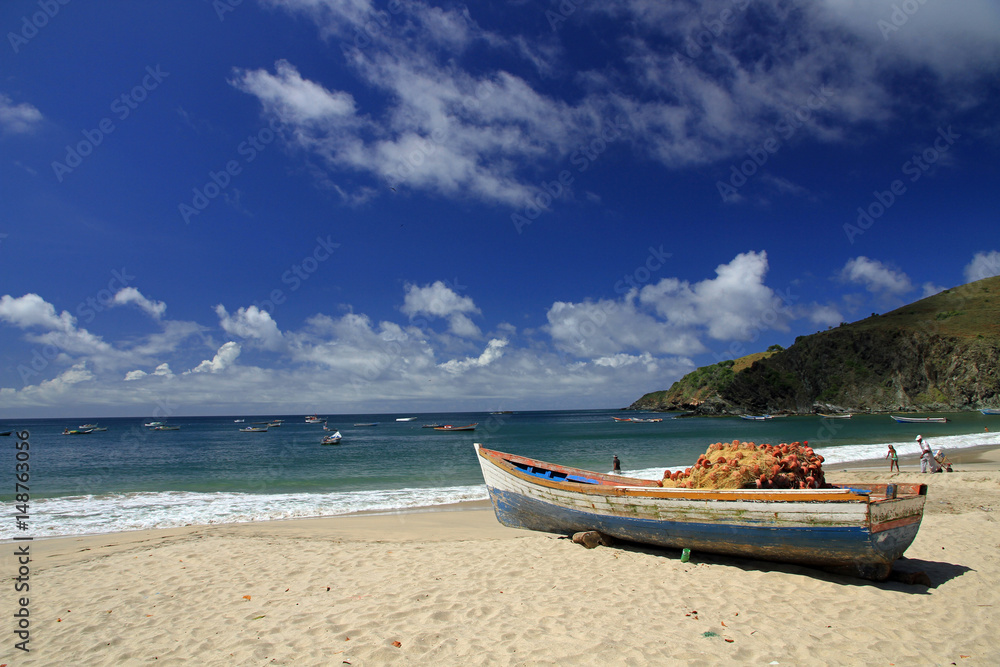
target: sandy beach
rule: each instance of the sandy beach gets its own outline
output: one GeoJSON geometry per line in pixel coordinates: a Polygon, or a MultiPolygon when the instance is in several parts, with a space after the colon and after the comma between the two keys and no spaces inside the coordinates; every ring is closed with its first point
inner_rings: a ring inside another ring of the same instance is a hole
{"type": "Polygon", "coordinates": [[[922,476],[914,458],[903,458],[903,473],[889,474],[887,461],[829,468],[829,481],[918,481],[930,484],[925,516],[916,540],[896,566],[898,572],[925,572],[932,586],[891,581],[875,583],[796,566],[695,554],[683,564],[679,552],[625,544],[588,550],[559,536],[500,527],[487,503],[417,513],[210,526],[31,541],[30,592],[14,593],[15,545],[5,544],[7,581],[0,611],[7,622],[0,649],[0,665],[293,665],[546,665],[745,664],[1000,665],[995,629],[1000,613],[1000,448],[976,448],[950,454],[956,472],[922,476]],[[21,596],[29,598],[30,653],[16,649],[13,618],[21,596]]]}

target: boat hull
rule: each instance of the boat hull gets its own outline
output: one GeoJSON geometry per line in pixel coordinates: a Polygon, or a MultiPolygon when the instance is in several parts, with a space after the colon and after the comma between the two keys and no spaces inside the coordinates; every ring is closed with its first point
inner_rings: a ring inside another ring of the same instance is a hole
{"type": "Polygon", "coordinates": [[[895,560],[900,557],[918,533],[927,487],[913,484],[914,494],[872,502],[872,495],[844,489],[820,490],[759,490],[713,491],[659,488],[654,482],[625,478],[617,485],[613,477],[544,463],[555,471],[598,481],[585,483],[542,479],[502,460],[503,454],[479,448],[479,459],[498,521],[506,526],[562,534],[594,530],[619,539],[663,547],[694,550],[724,555],[815,566],[874,580],[886,579],[895,560]]]}

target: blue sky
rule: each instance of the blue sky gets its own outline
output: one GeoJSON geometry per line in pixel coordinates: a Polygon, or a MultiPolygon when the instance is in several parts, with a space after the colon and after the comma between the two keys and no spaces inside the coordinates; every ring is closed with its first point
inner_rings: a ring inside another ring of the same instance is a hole
{"type": "Polygon", "coordinates": [[[325,413],[620,407],[696,368],[884,311],[949,287],[1000,273],[997,215],[1000,172],[1000,9],[995,2],[772,0],[455,3],[307,0],[140,2],[9,1],[0,11],[0,418],[94,415],[325,413]]]}

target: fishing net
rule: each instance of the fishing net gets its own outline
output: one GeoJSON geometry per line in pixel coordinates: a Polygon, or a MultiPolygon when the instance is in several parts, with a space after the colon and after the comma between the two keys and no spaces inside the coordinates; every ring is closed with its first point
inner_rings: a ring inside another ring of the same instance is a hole
{"type": "Polygon", "coordinates": [[[822,469],[823,457],[815,453],[807,442],[773,445],[734,441],[730,443],[715,443],[709,446],[705,454],[700,455],[695,465],[683,471],[665,472],[661,485],[670,488],[719,489],[762,488],[794,489],[805,488],[820,488],[826,486],[822,469]]]}

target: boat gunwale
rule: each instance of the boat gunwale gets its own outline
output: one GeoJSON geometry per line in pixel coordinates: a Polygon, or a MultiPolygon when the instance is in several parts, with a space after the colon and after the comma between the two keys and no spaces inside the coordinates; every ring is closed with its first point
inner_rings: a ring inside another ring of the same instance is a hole
{"type": "Polygon", "coordinates": [[[695,489],[660,487],[655,480],[618,476],[565,466],[485,448],[479,443],[475,443],[477,454],[509,474],[523,481],[540,486],[593,496],[625,496],[658,498],[666,500],[719,501],[860,503],[870,505],[926,496],[927,485],[914,483],[896,484],[896,497],[885,497],[887,484],[854,484],[823,489],[695,489]],[[579,475],[600,480],[598,484],[543,478],[523,471],[510,461],[569,475],[579,475]],[[863,489],[868,493],[857,493],[863,489]]]}

